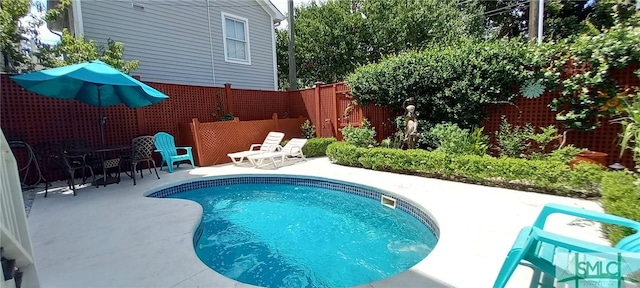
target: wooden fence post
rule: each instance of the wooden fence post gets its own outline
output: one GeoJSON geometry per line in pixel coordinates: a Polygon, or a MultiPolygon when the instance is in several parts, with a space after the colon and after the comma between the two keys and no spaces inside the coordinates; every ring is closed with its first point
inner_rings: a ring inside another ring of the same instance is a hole
{"type": "Polygon", "coordinates": [[[322,82],[316,82],[315,85],[315,119],[316,133],[316,137],[320,138],[322,135],[321,109],[320,92],[320,87],[322,82]]]}
{"type": "Polygon", "coordinates": [[[340,122],[338,120],[338,114],[339,116],[338,110],[339,108],[337,95],[336,84],[332,84],[332,101],[334,106],[332,118],[333,133],[334,135],[333,136],[337,139],[339,139],[338,134],[338,127],[340,122]]]}
{"type": "Polygon", "coordinates": [[[192,118],[193,131],[192,135],[194,142],[196,158],[196,165],[201,167],[201,163],[203,163],[201,154],[202,155],[204,155],[205,151],[201,151],[202,147],[200,131],[200,123],[198,119],[196,118],[192,118]]]}
{"type": "Polygon", "coordinates": [[[273,121],[274,119],[275,131],[279,131],[279,126],[278,115],[277,113],[273,113],[272,117],[273,121]]]}
{"type": "Polygon", "coordinates": [[[226,83],[224,84],[225,88],[225,92],[227,104],[228,112],[229,113],[235,116],[234,101],[232,93],[231,85],[230,83],[226,83]]]}

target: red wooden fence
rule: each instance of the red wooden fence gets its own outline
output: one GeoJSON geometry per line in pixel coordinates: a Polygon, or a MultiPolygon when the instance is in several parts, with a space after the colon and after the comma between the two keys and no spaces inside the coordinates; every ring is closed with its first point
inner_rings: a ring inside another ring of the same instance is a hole
{"type": "Polygon", "coordinates": [[[344,83],[326,84],[324,85],[317,83],[314,88],[288,92],[292,94],[292,102],[297,102],[292,107],[292,112],[301,112],[306,110],[307,114],[300,114],[309,118],[312,123],[316,128],[316,137],[335,137],[342,140],[342,136],[340,129],[348,125],[359,126],[363,118],[367,118],[375,128],[377,132],[376,137],[378,141],[381,141],[395,132],[395,127],[390,120],[394,116],[390,109],[370,105],[366,107],[354,106],[349,113],[345,114],[346,109],[352,101],[348,96],[350,91],[344,83]]]}
{"type": "MultiPolygon", "coordinates": [[[[227,126],[205,123],[218,121],[224,114],[231,114],[242,122],[258,120],[273,120],[274,112],[279,119],[309,119],[316,128],[316,136],[342,138],[340,129],[348,125],[357,126],[365,116],[376,129],[378,142],[389,136],[396,130],[392,120],[397,113],[389,109],[373,106],[361,107],[355,105],[346,116],[345,111],[350,104],[349,89],[344,83],[328,84],[318,84],[313,88],[294,91],[270,91],[233,89],[229,83],[223,87],[205,87],[146,82],[151,86],[167,94],[169,98],[159,104],[143,108],[131,109],[121,105],[103,108],[107,119],[105,131],[106,143],[110,145],[127,144],[137,135],[151,135],[162,130],[174,135],[179,145],[194,144],[193,134],[189,127],[195,118],[202,125],[212,128],[227,126]]],[[[5,74],[0,74],[0,126],[8,138],[19,138],[32,145],[76,138],[86,139],[90,145],[99,145],[98,109],[77,101],[46,98],[23,90],[5,74]]],[[[484,122],[485,132],[493,137],[499,126],[503,114],[511,123],[520,124],[530,123],[537,128],[550,125],[562,126],[555,119],[555,114],[546,106],[559,92],[548,92],[536,99],[518,98],[514,105],[494,105],[488,108],[488,116],[484,122]]],[[[628,152],[622,160],[618,159],[617,135],[620,131],[619,125],[606,124],[592,132],[568,132],[568,143],[580,147],[609,154],[609,163],[620,162],[629,168],[633,167],[633,162],[628,152]]],[[[640,86],[640,80],[632,72],[640,67],[640,63],[612,73],[615,80],[623,86],[640,86]]],[[[203,164],[227,162],[216,156],[217,161],[207,160],[203,164]]],[[[299,120],[286,121],[288,129],[299,120]]],[[[293,131],[288,131],[288,135],[298,135],[293,131]]],[[[235,123],[226,125],[247,125],[235,123]]]]}
{"type": "MultiPolygon", "coordinates": [[[[560,92],[555,91],[544,93],[541,97],[534,99],[529,99],[522,97],[518,98],[513,105],[506,104],[502,105],[497,105],[489,107],[488,116],[483,123],[484,129],[491,137],[493,143],[495,143],[495,131],[497,131],[501,122],[501,117],[504,115],[510,123],[518,125],[524,125],[528,123],[535,127],[545,127],[551,125],[557,126],[561,133],[563,132],[562,123],[555,120],[555,112],[551,111],[548,105],[554,97],[558,97],[560,92]]],[[[602,126],[592,131],[585,132],[579,131],[569,131],[567,134],[567,144],[572,144],[577,147],[582,148],[586,148],[593,151],[603,152],[608,154],[608,164],[619,162],[631,170],[634,165],[630,152],[625,152],[622,158],[619,157],[620,153],[620,147],[618,144],[618,135],[621,131],[620,125],[616,124],[611,124],[605,119],[602,126]]],[[[633,64],[624,69],[612,71],[612,75],[614,79],[619,85],[627,87],[640,86],[640,79],[632,72],[640,68],[640,64],[633,64]]]]}
{"type": "MultiPolygon", "coordinates": [[[[363,116],[369,118],[379,131],[378,140],[382,140],[388,133],[389,128],[385,117],[389,114],[384,108],[374,107],[361,108],[357,107],[348,119],[342,119],[342,112],[350,100],[344,97],[347,88],[342,84],[319,85],[315,88],[297,91],[270,91],[233,89],[229,83],[223,87],[205,87],[146,82],[149,85],[168,95],[168,99],[156,105],[135,109],[131,109],[121,105],[103,108],[107,120],[105,127],[105,141],[107,145],[117,145],[130,144],[131,139],[140,135],[152,135],[163,130],[175,136],[178,145],[194,144],[193,134],[188,125],[193,125],[194,118],[205,127],[214,129],[231,125],[253,129],[250,121],[270,119],[269,123],[281,123],[279,129],[285,129],[288,137],[299,136],[301,131],[295,132],[295,125],[300,131],[300,119],[309,119],[317,128],[317,137],[341,137],[338,129],[352,122],[356,126],[363,116]],[[217,121],[226,114],[231,114],[238,119],[235,124],[209,123],[217,121]],[[279,119],[273,119],[275,113],[279,119]]],[[[0,74],[0,126],[9,139],[22,140],[34,146],[40,143],[61,142],[68,139],[84,139],[92,146],[97,146],[99,142],[98,108],[77,101],[56,99],[39,96],[24,90],[9,78],[9,74],[0,74]]],[[[218,156],[201,159],[203,165],[222,163],[230,160],[219,156],[221,152],[207,151],[218,156]]],[[[45,175],[52,179],[60,178],[60,175],[45,175]]],[[[15,156],[25,158],[24,154],[15,156]]],[[[235,136],[230,134],[229,140],[235,136]]],[[[218,133],[218,137],[225,136],[218,133]]]]}
{"type": "Polygon", "coordinates": [[[185,124],[181,124],[181,135],[190,135],[184,138],[187,146],[193,147],[195,161],[197,166],[207,166],[231,162],[227,154],[235,152],[247,150],[253,143],[262,143],[267,135],[271,131],[279,131],[285,133],[285,139],[297,137],[302,137],[300,127],[305,118],[300,117],[298,118],[280,119],[276,113],[275,112],[270,120],[258,120],[240,121],[237,117],[234,121],[214,122],[206,122],[202,123],[194,118],[191,123],[185,124]]]}

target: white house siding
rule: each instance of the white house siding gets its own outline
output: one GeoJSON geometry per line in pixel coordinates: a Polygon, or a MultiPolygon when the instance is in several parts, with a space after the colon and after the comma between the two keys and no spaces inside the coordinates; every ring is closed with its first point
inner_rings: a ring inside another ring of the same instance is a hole
{"type": "Polygon", "coordinates": [[[274,79],[272,41],[273,26],[269,14],[255,1],[223,1],[189,0],[185,1],[147,0],[138,2],[110,1],[81,1],[81,9],[84,36],[88,39],[92,39],[102,44],[106,44],[108,38],[124,43],[126,60],[140,59],[140,67],[131,74],[140,75],[143,81],[206,86],[221,86],[228,82],[235,88],[275,90],[274,79]],[[220,10],[249,19],[251,65],[225,63],[222,30],[222,18],[220,10]],[[211,18],[211,34],[213,38],[209,39],[208,13],[211,18]],[[132,3],[141,4],[144,8],[134,7],[132,3]],[[212,65],[212,45],[213,51],[214,65],[212,65]],[[209,14],[206,8],[209,4],[209,14]]]}
{"type": "Polygon", "coordinates": [[[212,38],[218,41],[213,42],[214,50],[214,60],[217,83],[231,83],[233,87],[239,88],[273,90],[276,89],[276,85],[274,75],[274,62],[272,38],[272,34],[274,30],[269,14],[255,1],[214,1],[212,12],[212,38]],[[222,26],[223,20],[221,12],[241,17],[247,18],[249,23],[249,33],[251,65],[225,62],[223,41],[222,26]]]}

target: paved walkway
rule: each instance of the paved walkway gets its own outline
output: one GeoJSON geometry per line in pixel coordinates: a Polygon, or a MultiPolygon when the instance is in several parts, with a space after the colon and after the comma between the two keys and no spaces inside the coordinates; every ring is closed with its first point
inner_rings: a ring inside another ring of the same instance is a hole
{"type": "MultiPolygon", "coordinates": [[[[120,184],[97,188],[89,187],[79,189],[76,197],[63,188],[50,192],[48,198],[43,198],[43,192],[37,195],[28,219],[41,286],[46,287],[252,287],[226,278],[208,268],[197,258],[192,243],[194,229],[201,215],[201,205],[187,200],[146,198],[142,195],[153,189],[181,181],[217,175],[253,173],[271,173],[320,176],[375,186],[412,199],[430,211],[439,224],[441,232],[439,243],[428,257],[409,270],[391,278],[361,287],[491,287],[506,254],[520,228],[532,224],[544,203],[554,202],[601,211],[597,202],[460,183],[339,166],[331,163],[325,158],[318,158],[275,169],[261,169],[234,166],[230,164],[192,169],[182,166],[173,173],[160,172],[160,180],[148,174],[133,187],[132,180],[124,175],[120,184]]],[[[598,243],[608,243],[601,235],[598,224],[560,215],[553,215],[548,224],[550,230],[598,243]]],[[[523,265],[517,270],[508,287],[529,287],[533,272],[523,265]]]]}

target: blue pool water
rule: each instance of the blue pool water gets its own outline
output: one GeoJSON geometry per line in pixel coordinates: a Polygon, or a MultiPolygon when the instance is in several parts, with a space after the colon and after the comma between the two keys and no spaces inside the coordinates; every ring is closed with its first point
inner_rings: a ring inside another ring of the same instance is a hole
{"type": "Polygon", "coordinates": [[[196,243],[196,253],[205,264],[221,274],[241,282],[266,287],[345,287],[363,284],[383,279],[404,271],[416,264],[429,254],[437,241],[436,236],[422,223],[407,213],[400,210],[385,207],[375,200],[329,189],[287,184],[233,184],[192,190],[171,195],[167,198],[189,199],[199,203],[203,206],[202,234],[196,243]]]}

